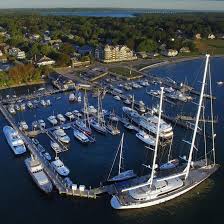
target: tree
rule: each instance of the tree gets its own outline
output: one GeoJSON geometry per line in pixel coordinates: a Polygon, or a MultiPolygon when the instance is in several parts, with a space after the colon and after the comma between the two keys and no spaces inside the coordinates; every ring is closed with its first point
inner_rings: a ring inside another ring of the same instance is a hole
{"type": "Polygon", "coordinates": [[[141,52],[145,51],[146,52],[151,52],[156,50],[157,48],[157,43],[151,39],[146,39],[142,41],[141,41],[138,46],[137,49],[137,51],[141,52]]]}

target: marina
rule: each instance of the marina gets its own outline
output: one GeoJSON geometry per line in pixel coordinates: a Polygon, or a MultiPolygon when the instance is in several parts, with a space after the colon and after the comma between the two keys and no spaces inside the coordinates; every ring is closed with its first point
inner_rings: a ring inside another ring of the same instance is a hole
{"type": "MultiPolygon", "coordinates": [[[[16,115],[7,110],[7,102],[3,101],[5,105],[1,105],[0,110],[9,123],[13,128],[17,128],[19,132],[25,140],[25,144],[30,152],[37,157],[43,166],[44,170],[59,194],[67,196],[71,198],[90,198],[97,199],[107,194],[111,196],[122,194],[123,190],[144,184],[150,177],[150,170],[147,162],[143,162],[143,156],[137,156],[139,162],[135,163],[133,171],[137,171],[136,167],[140,167],[144,172],[136,172],[138,176],[118,183],[106,183],[106,177],[109,172],[110,165],[113,158],[113,154],[109,147],[104,148],[108,141],[116,141],[117,146],[122,133],[128,136],[126,141],[128,145],[128,140],[133,139],[131,142],[138,150],[153,151],[145,148],[145,145],[134,136],[142,129],[137,125],[132,123],[124,118],[122,107],[126,106],[137,110],[137,107],[142,104],[141,100],[144,102],[146,110],[142,115],[140,110],[138,112],[141,116],[152,111],[153,107],[157,109],[158,100],[149,97],[146,92],[146,87],[129,90],[131,94],[118,94],[121,100],[113,99],[112,92],[108,91],[103,102],[103,107],[101,112],[106,109],[111,115],[116,107],[114,118],[118,119],[118,124],[114,123],[120,131],[120,135],[100,135],[93,128],[92,132],[93,134],[87,137],[92,139],[92,144],[85,144],[77,138],[74,137],[74,131],[79,130],[86,136],[84,132],[76,125],[76,121],[79,120],[78,115],[71,118],[68,112],[76,110],[82,114],[83,104],[74,103],[70,104],[67,93],[60,93],[61,100],[56,100],[58,93],[51,95],[51,107],[38,107],[32,109],[33,117],[25,120],[23,114],[27,114],[31,113],[31,109],[26,108],[24,112],[16,110],[16,115]],[[73,167],[71,162],[68,162],[68,155],[74,152],[77,158],[76,162],[78,166],[77,159],[82,158],[76,155],[86,153],[85,159],[91,164],[96,164],[91,161],[92,153],[106,153],[107,149],[112,158],[106,159],[105,163],[101,164],[106,172],[94,181],[94,177],[90,178],[91,181],[84,181],[85,173],[81,170],[73,167]],[[57,154],[66,167],[70,170],[69,179],[66,179],[60,175],[49,165],[57,154]],[[53,126],[49,123],[47,119],[52,113],[48,113],[66,100],[68,106],[64,110],[55,110],[54,114],[58,123],[53,126]],[[71,143],[62,143],[55,138],[54,131],[61,129],[71,138],[71,143]],[[32,122],[42,119],[45,123],[46,127],[42,128],[38,126],[32,131],[32,122]],[[18,121],[25,121],[30,129],[22,131],[18,129],[18,121]],[[43,145],[44,151],[39,150],[34,143],[29,137],[33,137],[39,141],[40,145],[43,145]],[[134,95],[134,105],[131,99],[129,105],[124,105],[122,101],[132,97],[128,95],[134,95]],[[58,150],[53,150],[50,146],[51,141],[57,143],[59,147],[58,150]],[[134,132],[127,130],[123,124],[132,125],[134,132]],[[48,160],[42,154],[49,153],[52,159],[48,160]],[[58,114],[61,114],[66,120],[60,121],[58,114]],[[138,95],[138,91],[144,94],[144,98],[138,95]],[[100,144],[103,144],[102,148],[98,148],[100,144]],[[43,115],[38,116],[43,110],[43,115]],[[152,104],[151,100],[157,103],[152,104]],[[107,104],[111,101],[111,105],[107,104]]],[[[170,103],[164,100],[165,108],[162,118],[168,123],[179,130],[185,131],[191,133],[195,126],[187,127],[187,122],[194,123],[196,118],[190,113],[185,115],[169,113],[167,108],[177,104],[179,108],[190,102],[178,103],[174,102],[170,103]]],[[[129,154],[126,154],[126,145],[124,145],[124,155],[126,159],[123,161],[127,164],[127,171],[131,170],[129,154]]],[[[97,110],[97,98],[93,100],[88,92],[88,97],[89,105],[93,105],[97,110]]],[[[206,121],[208,124],[212,122],[210,117],[207,117],[198,121],[202,122],[206,121]]],[[[98,119],[97,115],[91,114],[90,118],[98,119]]],[[[105,122],[109,124],[109,116],[105,116],[105,122]]],[[[193,174],[192,180],[197,180],[197,174],[193,174]]],[[[163,153],[167,155],[169,149],[164,149],[163,153]]],[[[34,98],[30,101],[33,103],[36,98],[34,98]]],[[[160,164],[161,166],[165,160],[163,159],[160,164]]],[[[112,175],[116,177],[116,172],[112,175]]],[[[132,163],[136,160],[131,159],[132,163]]],[[[215,118],[214,122],[218,122],[215,118]]],[[[167,148],[170,148],[168,143],[167,148]]]]}

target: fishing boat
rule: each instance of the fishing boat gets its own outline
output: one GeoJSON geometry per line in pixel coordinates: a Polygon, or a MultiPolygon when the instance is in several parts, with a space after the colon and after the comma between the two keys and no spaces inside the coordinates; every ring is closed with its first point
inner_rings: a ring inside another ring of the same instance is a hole
{"type": "MultiPolygon", "coordinates": [[[[206,79],[208,74],[208,84],[211,94],[211,80],[210,69],[208,69],[209,63],[209,55],[206,55],[205,67],[199,101],[195,124],[195,127],[189,147],[189,155],[185,166],[181,169],[174,172],[162,175],[162,172],[155,175],[155,172],[157,167],[159,134],[163,94],[163,87],[161,90],[159,113],[159,121],[157,126],[157,130],[155,150],[153,152],[153,162],[150,176],[147,181],[127,188],[124,188],[112,197],[111,202],[111,206],[116,209],[130,209],[148,207],[166,202],[182,195],[193,189],[208,178],[215,172],[216,172],[219,166],[216,162],[215,151],[215,138],[213,121],[211,123],[211,129],[212,137],[211,146],[206,145],[206,137],[204,137],[204,146],[203,144],[204,158],[193,161],[193,154],[197,149],[195,145],[200,116],[204,114],[203,110],[206,79]],[[207,148],[211,148],[211,151],[207,148]]],[[[213,107],[212,98],[210,99],[211,105],[210,109],[212,120],[213,120],[213,107]]]]}
{"type": "Polygon", "coordinates": [[[60,123],[64,123],[66,121],[65,117],[61,114],[57,114],[57,116],[56,116],[60,123]]]}
{"type": "Polygon", "coordinates": [[[24,153],[26,152],[26,148],[24,142],[18,132],[13,129],[12,127],[8,126],[4,126],[3,131],[4,134],[9,145],[13,151],[15,155],[19,155],[24,153]]]}
{"type": "Polygon", "coordinates": [[[29,158],[25,159],[25,164],[29,173],[33,179],[34,181],[40,189],[46,193],[50,193],[52,191],[53,187],[53,186],[49,178],[46,174],[41,163],[38,159],[32,156],[29,158]]]}
{"type": "Polygon", "coordinates": [[[75,138],[79,140],[80,142],[85,143],[89,143],[89,138],[82,132],[77,129],[76,130],[75,128],[73,133],[75,138]]]}
{"type": "Polygon", "coordinates": [[[61,141],[60,142],[68,144],[70,141],[70,139],[68,135],[66,135],[65,131],[63,129],[59,128],[60,129],[56,129],[53,133],[53,134],[57,140],[61,141]]]}
{"type": "Polygon", "coordinates": [[[54,161],[51,162],[52,167],[62,176],[66,176],[69,175],[70,171],[69,170],[64,164],[57,156],[54,161]]]}
{"type": "Polygon", "coordinates": [[[55,116],[53,115],[52,115],[48,117],[48,121],[53,125],[57,125],[58,123],[58,121],[57,121],[55,116]]]}
{"type": "Polygon", "coordinates": [[[133,170],[124,170],[123,153],[123,148],[124,134],[123,132],[122,137],[119,146],[114,159],[112,166],[107,179],[108,182],[118,182],[123,181],[136,177],[136,175],[133,170]],[[118,174],[115,176],[111,177],[112,172],[116,161],[118,158],[119,155],[119,159],[118,174]]]}

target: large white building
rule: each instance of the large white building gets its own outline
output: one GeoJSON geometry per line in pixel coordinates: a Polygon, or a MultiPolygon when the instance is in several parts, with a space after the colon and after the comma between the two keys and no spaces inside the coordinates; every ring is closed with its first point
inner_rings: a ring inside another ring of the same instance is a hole
{"type": "Polygon", "coordinates": [[[95,51],[95,57],[99,60],[105,63],[116,62],[133,60],[137,59],[137,56],[133,53],[134,52],[127,47],[128,46],[122,45],[113,46],[109,45],[105,45],[104,47],[98,47],[95,51]]]}
{"type": "Polygon", "coordinates": [[[38,67],[42,66],[53,65],[56,63],[54,60],[45,56],[44,56],[36,63],[38,67]]]}
{"type": "Polygon", "coordinates": [[[22,51],[18,48],[10,48],[8,52],[10,56],[16,57],[16,59],[21,60],[26,58],[26,55],[24,51],[22,51]]]}

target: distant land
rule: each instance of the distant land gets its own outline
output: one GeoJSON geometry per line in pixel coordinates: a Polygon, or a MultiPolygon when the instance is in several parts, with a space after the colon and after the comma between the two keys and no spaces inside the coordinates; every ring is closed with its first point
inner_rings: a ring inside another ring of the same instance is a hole
{"type": "Polygon", "coordinates": [[[197,10],[165,9],[145,9],[113,8],[17,8],[13,9],[0,9],[1,14],[12,14],[16,13],[21,14],[33,14],[33,13],[42,15],[46,16],[50,15],[55,16],[78,16],[99,17],[131,17],[136,16],[142,14],[152,13],[165,14],[186,13],[215,13],[224,12],[224,9],[216,10],[197,10]]]}

